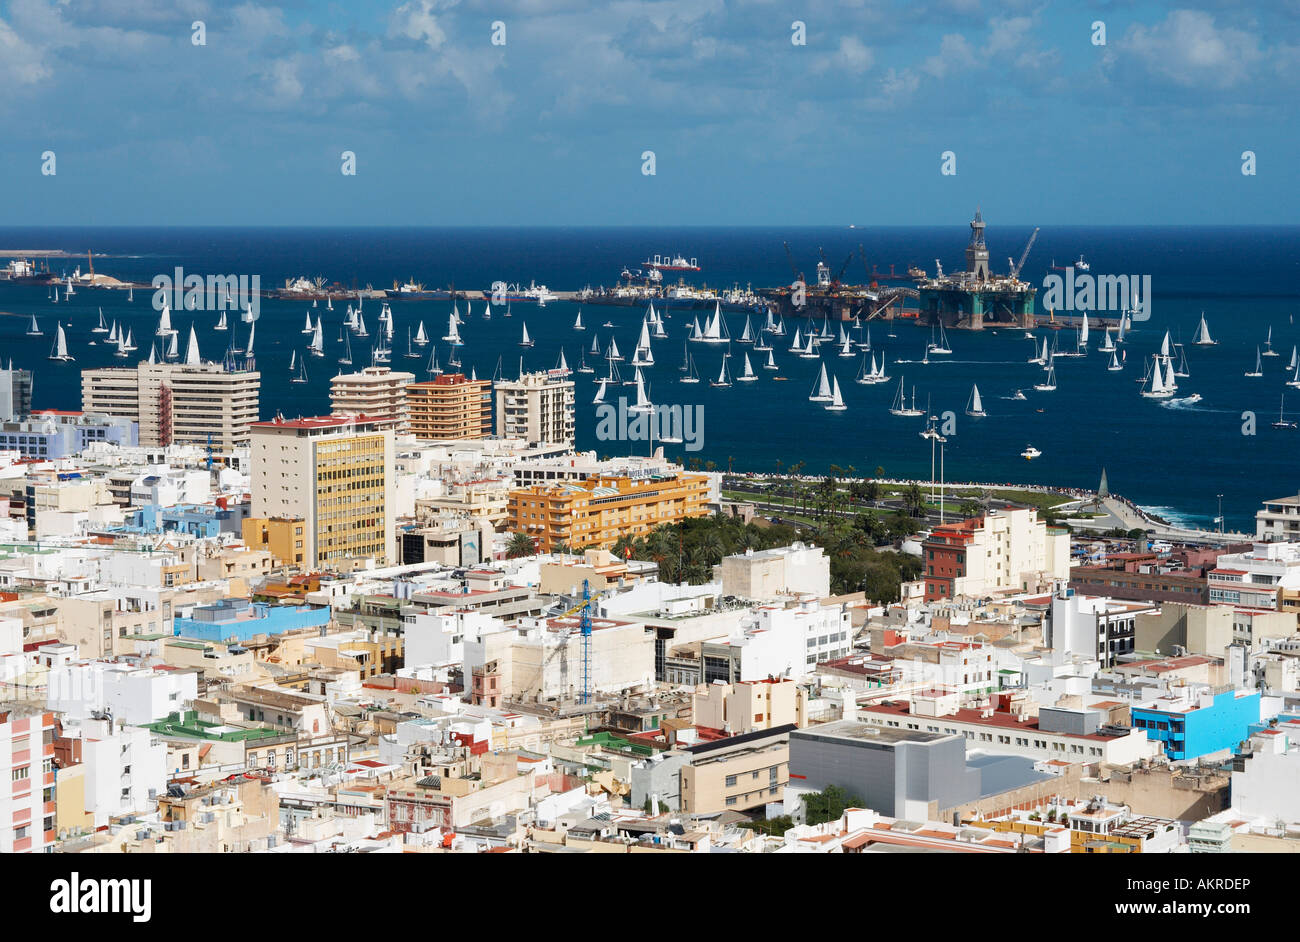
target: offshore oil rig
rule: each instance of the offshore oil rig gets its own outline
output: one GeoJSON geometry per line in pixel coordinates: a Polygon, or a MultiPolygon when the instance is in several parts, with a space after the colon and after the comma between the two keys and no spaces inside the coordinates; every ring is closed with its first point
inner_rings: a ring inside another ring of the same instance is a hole
{"type": "Polygon", "coordinates": [[[1008,258],[1009,272],[1005,276],[991,273],[982,215],[978,208],[970,224],[971,238],[965,250],[966,270],[947,274],[937,258],[934,277],[919,267],[909,265],[906,274],[884,273],[868,267],[865,251],[860,244],[858,250],[866,276],[865,284],[847,284],[842,279],[854,257],[852,251],[834,275],[823,250],[816,267],[816,284],[807,284],[786,242],[785,249],[794,279],[792,285],[758,291],[783,316],[838,320],[915,318],[922,324],[942,324],[946,327],[977,330],[989,326],[1033,327],[1035,287],[1018,278],[1039,231],[1035,228],[1017,261],[1008,258]]]}
{"type": "Polygon", "coordinates": [[[881,284],[884,282],[900,282],[914,279],[919,272],[912,268],[907,275],[883,274],[869,267],[863,246],[859,245],[857,253],[851,252],[833,276],[823,249],[816,267],[816,284],[808,284],[795,261],[787,241],[785,249],[794,279],[791,285],[761,290],[757,293],[769,302],[777,313],[784,317],[806,317],[818,319],[847,320],[859,317],[865,320],[884,319],[906,316],[904,305],[907,299],[917,299],[919,295],[917,288],[904,285],[881,284]],[[842,280],[855,254],[860,255],[867,280],[864,284],[849,284],[842,280]]]}
{"type": "Polygon", "coordinates": [[[1009,258],[1009,274],[996,276],[989,269],[989,253],[984,234],[985,224],[979,208],[970,224],[971,238],[965,250],[966,270],[946,275],[936,258],[936,274],[932,279],[922,272],[917,281],[921,324],[941,324],[946,327],[978,330],[990,326],[1033,327],[1035,322],[1034,309],[1035,287],[1018,278],[1039,231],[1035,227],[1017,262],[1009,258]]]}

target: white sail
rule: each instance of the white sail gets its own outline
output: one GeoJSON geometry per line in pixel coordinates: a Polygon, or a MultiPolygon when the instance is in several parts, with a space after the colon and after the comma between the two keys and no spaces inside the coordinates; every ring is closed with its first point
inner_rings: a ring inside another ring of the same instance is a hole
{"type": "Polygon", "coordinates": [[[310,312],[305,313],[305,323],[301,333],[306,334],[311,334],[314,330],[314,326],[311,317],[310,312]]]}
{"type": "Polygon", "coordinates": [[[802,342],[800,334],[800,329],[797,325],[796,330],[790,350],[792,352],[798,353],[802,351],[802,342]]]}
{"type": "Polygon", "coordinates": [[[576,330],[584,330],[585,328],[582,322],[582,313],[580,309],[577,314],[573,328],[576,330]]]}
{"type": "Polygon", "coordinates": [[[829,411],[843,411],[847,408],[843,400],[841,389],[836,376],[832,383],[832,395],[831,402],[824,407],[829,411]]]}
{"type": "Polygon", "coordinates": [[[1202,314],[1195,338],[1194,343],[1198,345],[1214,345],[1216,342],[1211,338],[1207,323],[1203,312],[1202,314]]]}
{"type": "Polygon", "coordinates": [[[600,379],[598,388],[592,401],[592,404],[597,404],[603,402],[606,393],[607,381],[604,379],[600,379]]]}
{"type": "Polygon", "coordinates": [[[169,359],[175,359],[178,355],[178,332],[172,331],[169,336],[166,357],[169,359]]]}
{"type": "Polygon", "coordinates": [[[768,347],[768,357],[767,362],[764,366],[765,369],[777,371],[779,369],[774,359],[774,355],[772,349],[768,347]]]}
{"type": "Polygon", "coordinates": [[[1109,327],[1106,326],[1103,337],[1103,341],[1099,348],[1103,352],[1110,352],[1115,349],[1114,342],[1111,336],[1109,327]]]}
{"type": "Polygon", "coordinates": [[[983,415],[984,412],[978,386],[973,384],[969,407],[967,411],[967,415],[978,416],[983,415]]]}
{"type": "Polygon", "coordinates": [[[297,366],[296,349],[291,352],[291,360],[288,369],[291,374],[296,371],[297,366]]]}
{"type": "Polygon", "coordinates": [[[814,390],[809,396],[809,401],[820,402],[826,402],[831,400],[832,396],[832,391],[824,362],[821,366],[817,380],[814,386],[814,390]]]}
{"type": "Polygon", "coordinates": [[[1170,337],[1168,331],[1166,331],[1161,344],[1160,353],[1161,356],[1166,358],[1170,356],[1170,337]]]}
{"type": "Polygon", "coordinates": [[[454,312],[449,317],[448,333],[442,339],[453,344],[460,344],[461,340],[458,331],[458,321],[454,312]]]}
{"type": "Polygon", "coordinates": [[[190,324],[190,342],[185,344],[185,366],[198,366],[201,362],[199,355],[199,338],[194,332],[194,325],[190,324]]]}
{"type": "Polygon", "coordinates": [[[745,343],[753,343],[753,338],[751,332],[750,318],[746,315],[744,326],[741,336],[738,338],[738,342],[745,343]]]}
{"type": "Polygon", "coordinates": [[[646,394],[643,374],[639,368],[635,372],[636,396],[636,402],[629,408],[628,412],[648,412],[654,410],[646,394]]]}
{"type": "Polygon", "coordinates": [[[414,338],[413,343],[420,346],[424,346],[429,342],[424,323],[420,319],[416,334],[414,338]]]}
{"type": "Polygon", "coordinates": [[[1165,360],[1165,372],[1164,383],[1166,388],[1174,391],[1177,387],[1172,360],[1165,360]]]}
{"type": "Polygon", "coordinates": [[[742,375],[738,377],[738,381],[743,381],[748,382],[757,380],[756,375],[753,370],[748,353],[744,353],[744,371],[742,375]]]}

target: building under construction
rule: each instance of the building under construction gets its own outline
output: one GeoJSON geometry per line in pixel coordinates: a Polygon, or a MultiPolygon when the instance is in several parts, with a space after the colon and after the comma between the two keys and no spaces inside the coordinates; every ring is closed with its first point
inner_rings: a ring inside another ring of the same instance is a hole
{"type": "Polygon", "coordinates": [[[922,271],[917,279],[921,323],[940,324],[951,328],[982,329],[989,326],[1033,327],[1035,288],[1018,277],[1038,232],[1035,228],[1017,263],[1009,258],[1010,270],[1007,275],[994,275],[989,269],[989,253],[984,234],[985,224],[978,209],[971,223],[971,239],[965,250],[966,270],[946,275],[936,258],[936,275],[931,278],[922,271]]]}

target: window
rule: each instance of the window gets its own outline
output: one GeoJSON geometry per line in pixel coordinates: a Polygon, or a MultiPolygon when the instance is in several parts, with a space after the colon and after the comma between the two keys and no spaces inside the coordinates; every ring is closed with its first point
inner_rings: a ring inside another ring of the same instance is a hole
{"type": "Polygon", "coordinates": [[[29,766],[21,766],[23,767],[14,768],[11,773],[11,781],[15,782],[27,780],[29,777],[29,766]]]}
{"type": "Polygon", "coordinates": [[[735,805],[737,803],[737,799],[734,795],[726,799],[726,805],[729,806],[735,805]]]}
{"type": "Polygon", "coordinates": [[[727,776],[725,782],[726,787],[732,787],[736,786],[737,776],[734,774],[727,776]]]}

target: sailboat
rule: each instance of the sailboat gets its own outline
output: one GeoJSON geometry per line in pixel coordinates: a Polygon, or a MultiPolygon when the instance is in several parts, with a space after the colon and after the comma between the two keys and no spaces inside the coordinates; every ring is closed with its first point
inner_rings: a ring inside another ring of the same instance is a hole
{"type": "Polygon", "coordinates": [[[32,314],[29,327],[26,332],[26,336],[37,337],[44,336],[38,325],[35,315],[32,314]]]}
{"type": "Polygon", "coordinates": [[[686,384],[696,384],[700,382],[699,376],[696,371],[694,362],[692,357],[688,353],[687,373],[681,377],[679,381],[686,384]]]}
{"type": "Polygon", "coordinates": [[[698,337],[690,338],[697,342],[709,344],[716,344],[729,343],[730,340],[720,306],[720,302],[716,302],[714,314],[707,318],[703,330],[698,337]]]}
{"type": "Polygon", "coordinates": [[[617,345],[615,337],[611,336],[611,339],[606,349],[606,358],[612,361],[622,361],[624,358],[619,351],[617,345]]]}
{"type": "Polygon", "coordinates": [[[643,321],[640,335],[633,359],[634,365],[643,366],[652,366],[654,362],[650,345],[649,322],[643,321]]]}
{"type": "Polygon", "coordinates": [[[338,359],[338,363],[342,365],[352,365],[352,352],[350,346],[350,337],[345,331],[344,336],[344,340],[345,348],[344,355],[338,359]]]}
{"type": "Polygon", "coordinates": [[[1262,377],[1262,355],[1258,346],[1257,345],[1256,353],[1257,353],[1255,366],[1253,370],[1244,373],[1244,377],[1255,378],[1262,377]]]}
{"type": "Polygon", "coordinates": [[[123,343],[122,347],[125,351],[130,352],[136,351],[139,348],[134,344],[132,331],[130,327],[128,327],[125,341],[123,343]]]}
{"type": "Polygon", "coordinates": [[[429,341],[423,320],[419,320],[418,327],[413,342],[417,346],[422,347],[428,345],[429,341]]]}
{"type": "Polygon", "coordinates": [[[913,389],[911,406],[907,405],[904,398],[904,377],[900,376],[899,387],[893,403],[889,410],[890,413],[897,416],[912,417],[924,415],[923,411],[915,408],[915,389],[913,389]]]}
{"type": "Polygon", "coordinates": [[[307,357],[299,358],[298,365],[298,373],[291,378],[291,382],[297,384],[307,384],[308,378],[306,368],[306,363],[307,357]]]}
{"type": "Polygon", "coordinates": [[[595,394],[592,400],[592,404],[598,404],[604,401],[606,393],[607,382],[603,379],[601,379],[595,394]]]}
{"type": "Polygon", "coordinates": [[[113,355],[118,358],[127,358],[128,352],[126,345],[126,334],[119,332],[116,337],[115,344],[116,342],[117,348],[113,355]]]}
{"type": "Polygon", "coordinates": [[[1083,314],[1082,321],[1077,336],[1076,349],[1086,353],[1089,342],[1089,323],[1086,310],[1083,314]]]}
{"type": "Polygon", "coordinates": [[[800,329],[797,325],[796,330],[790,350],[791,353],[799,354],[802,353],[802,342],[800,333],[800,329]]]}
{"type": "Polygon", "coordinates": [[[933,353],[937,355],[944,355],[951,354],[943,324],[940,322],[938,326],[939,330],[939,339],[937,343],[932,341],[927,350],[927,353],[933,353]]]}
{"type": "Polygon", "coordinates": [[[842,339],[842,343],[840,351],[838,355],[842,358],[850,358],[856,355],[852,348],[851,339],[845,334],[842,339]]]}
{"type": "Polygon", "coordinates": [[[814,384],[813,389],[809,396],[809,401],[816,402],[829,402],[832,398],[832,390],[824,362],[821,366],[818,377],[814,384]]]}
{"type": "Polygon", "coordinates": [[[1103,340],[1099,347],[1099,351],[1108,353],[1115,351],[1115,345],[1110,333],[1110,328],[1106,327],[1104,331],[1103,340]]]}
{"type": "Polygon", "coordinates": [[[767,361],[763,366],[763,369],[774,371],[778,371],[779,368],[774,359],[774,354],[770,345],[767,349],[768,356],[767,361]]]}
{"type": "Polygon", "coordinates": [[[1218,342],[1213,340],[1210,335],[1204,313],[1203,311],[1201,317],[1196,334],[1193,340],[1193,344],[1204,346],[1214,345],[1218,342]]]}
{"type": "Polygon", "coordinates": [[[585,350],[580,349],[580,363],[576,371],[581,374],[589,374],[594,373],[594,368],[586,364],[585,359],[585,350]]]}
{"type": "Polygon", "coordinates": [[[1055,373],[1053,364],[1049,361],[1047,372],[1048,374],[1043,383],[1035,384],[1034,389],[1038,391],[1055,391],[1057,387],[1055,373]]]}
{"type": "Polygon", "coordinates": [[[554,373],[561,376],[568,376],[572,374],[572,370],[568,366],[565,357],[563,349],[561,349],[554,373]]]}
{"type": "Polygon", "coordinates": [[[966,410],[966,415],[973,417],[983,417],[987,415],[983,408],[978,386],[973,384],[971,393],[966,410]]]}
{"type": "Polygon", "coordinates": [[[838,382],[838,378],[834,377],[832,381],[832,401],[823,407],[828,411],[835,411],[833,412],[845,411],[847,407],[843,400],[840,386],[838,382]]]}
{"type": "Polygon", "coordinates": [[[716,387],[730,387],[731,381],[727,369],[727,357],[723,356],[722,361],[721,370],[717,381],[711,381],[711,386],[716,387]]]}
{"type": "Polygon", "coordinates": [[[408,350],[403,356],[406,358],[410,358],[415,359],[420,358],[421,354],[414,350],[410,327],[408,325],[408,350]]]}
{"type": "Polygon", "coordinates": [[[597,335],[593,335],[593,340],[591,350],[592,356],[599,356],[601,352],[597,335]]]}
{"type": "MultiPolygon", "coordinates": [[[[319,318],[313,328],[313,332],[312,339],[309,345],[309,350],[312,356],[317,357],[322,357],[325,355],[322,330],[319,318]]],[[[255,323],[250,327],[250,339],[247,353],[252,355],[253,338],[253,330],[255,323]]]]}
{"type": "Polygon", "coordinates": [[[436,354],[436,346],[431,346],[431,354],[429,363],[425,371],[434,376],[442,375],[443,371],[438,362],[436,354]]]}
{"type": "Polygon", "coordinates": [[[305,324],[301,331],[301,333],[305,335],[312,334],[315,328],[309,311],[305,316],[305,324]]]}
{"type": "Polygon", "coordinates": [[[807,338],[807,344],[804,350],[799,353],[799,358],[809,359],[818,358],[820,355],[816,347],[817,341],[817,337],[814,333],[810,332],[807,338]]]}
{"type": "Polygon", "coordinates": [[[1261,356],[1274,357],[1280,355],[1271,348],[1271,324],[1268,329],[1267,337],[1264,350],[1261,356]]]}
{"type": "Polygon", "coordinates": [[[356,316],[356,326],[355,333],[360,338],[364,338],[368,337],[368,332],[365,324],[364,317],[359,308],[357,309],[356,316]]]}
{"type": "Polygon", "coordinates": [[[105,322],[101,307],[98,314],[98,325],[91,330],[92,333],[97,334],[106,334],[109,332],[109,328],[105,322]]]}
{"type": "Polygon", "coordinates": [[[1173,394],[1173,390],[1169,388],[1161,372],[1162,358],[1157,354],[1153,359],[1153,366],[1149,375],[1149,386],[1141,391],[1141,395],[1146,398],[1156,398],[1161,399],[1170,398],[1173,394]]]}
{"type": "Polygon", "coordinates": [[[627,408],[629,413],[642,413],[653,412],[654,408],[647,396],[644,383],[644,378],[640,368],[637,368],[635,381],[636,391],[636,402],[627,408]]]}
{"type": "Polygon", "coordinates": [[[216,331],[228,331],[227,314],[224,308],[220,313],[219,321],[218,322],[213,329],[216,331]]]}
{"type": "Polygon", "coordinates": [[[574,330],[582,331],[586,329],[585,325],[582,322],[582,314],[581,309],[579,309],[573,327],[574,330]]]}
{"type": "Polygon", "coordinates": [[[67,348],[66,337],[63,325],[60,323],[56,325],[56,339],[48,359],[55,361],[62,362],[74,361],[74,357],[69,354],[67,348]]]}
{"type": "Polygon", "coordinates": [[[1173,375],[1177,377],[1184,378],[1190,376],[1189,370],[1185,356],[1185,350],[1182,344],[1180,343],[1175,345],[1178,352],[1178,365],[1174,370],[1173,375]]]}
{"type": "Polygon", "coordinates": [[[1271,426],[1276,429],[1289,430],[1297,430],[1297,422],[1293,420],[1286,420],[1284,417],[1284,405],[1285,397],[1283,393],[1279,410],[1279,419],[1275,422],[1271,423],[1271,426]]]}
{"type": "Polygon", "coordinates": [[[133,285],[128,290],[128,303],[133,303],[133,285]]]}
{"type": "Polygon", "coordinates": [[[746,314],[743,330],[741,335],[737,340],[738,343],[751,344],[755,341],[751,329],[750,317],[746,314]]]}
{"type": "Polygon", "coordinates": [[[1048,341],[1044,336],[1041,351],[1039,352],[1036,345],[1035,351],[1035,355],[1028,360],[1029,363],[1039,365],[1046,365],[1048,358],[1048,341]]]}
{"type": "Polygon", "coordinates": [[[291,358],[288,367],[288,371],[292,376],[297,370],[297,364],[296,349],[291,352],[291,358]]]}
{"type": "Polygon", "coordinates": [[[178,332],[173,330],[168,339],[168,346],[164,355],[165,359],[174,361],[179,357],[178,346],[178,332]]]}
{"type": "Polygon", "coordinates": [[[1300,362],[1298,362],[1294,368],[1293,378],[1286,382],[1286,385],[1300,388],[1300,362]]]}
{"type": "Polygon", "coordinates": [[[1114,350],[1112,350],[1110,362],[1107,367],[1107,371],[1121,371],[1123,367],[1118,359],[1114,350]]]}
{"type": "Polygon", "coordinates": [[[458,330],[458,319],[457,315],[454,311],[449,317],[448,333],[441,339],[456,346],[462,343],[458,330]]]}
{"type": "Polygon", "coordinates": [[[744,370],[742,374],[736,378],[736,382],[752,382],[756,381],[758,377],[754,372],[747,352],[743,356],[744,362],[744,370]]]}

